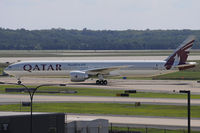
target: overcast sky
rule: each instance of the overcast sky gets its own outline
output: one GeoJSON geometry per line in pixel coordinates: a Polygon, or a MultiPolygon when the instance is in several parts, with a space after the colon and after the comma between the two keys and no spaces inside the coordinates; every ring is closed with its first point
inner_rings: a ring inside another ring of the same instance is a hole
{"type": "Polygon", "coordinates": [[[0,0],[0,27],[5,28],[17,29],[21,28],[30,29],[49,29],[54,28],[77,29],[82,29],[84,28],[96,30],[117,30],[138,29],[136,30],[155,29],[200,29],[200,0],[0,0]]]}

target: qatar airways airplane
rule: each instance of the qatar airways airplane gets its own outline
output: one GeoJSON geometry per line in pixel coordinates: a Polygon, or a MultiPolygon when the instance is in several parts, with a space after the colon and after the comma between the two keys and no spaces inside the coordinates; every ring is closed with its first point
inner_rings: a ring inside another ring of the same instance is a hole
{"type": "Polygon", "coordinates": [[[105,77],[110,76],[125,76],[137,74],[162,74],[167,72],[171,72],[177,70],[183,70],[195,67],[196,62],[186,62],[189,54],[189,51],[193,45],[194,41],[194,36],[189,36],[186,40],[182,42],[178,48],[167,58],[164,60],[102,60],[94,61],[88,60],[74,61],[70,60],[62,61],[25,61],[12,64],[7,67],[4,71],[10,75],[12,75],[16,77],[18,81],[18,84],[21,84],[20,78],[28,76],[70,76],[71,82],[82,82],[90,78],[97,77],[96,84],[103,85],[107,85],[107,80],[105,80],[105,77]]]}

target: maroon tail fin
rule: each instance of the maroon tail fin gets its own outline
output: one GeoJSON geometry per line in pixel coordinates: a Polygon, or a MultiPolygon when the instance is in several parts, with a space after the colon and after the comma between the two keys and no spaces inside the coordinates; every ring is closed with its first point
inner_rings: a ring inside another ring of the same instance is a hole
{"type": "Polygon", "coordinates": [[[165,67],[167,70],[171,69],[172,66],[182,65],[186,63],[188,56],[190,52],[189,50],[191,49],[195,40],[195,37],[194,36],[190,36],[183,42],[182,42],[180,46],[175,50],[173,54],[168,57],[165,61],[166,61],[165,67]]]}

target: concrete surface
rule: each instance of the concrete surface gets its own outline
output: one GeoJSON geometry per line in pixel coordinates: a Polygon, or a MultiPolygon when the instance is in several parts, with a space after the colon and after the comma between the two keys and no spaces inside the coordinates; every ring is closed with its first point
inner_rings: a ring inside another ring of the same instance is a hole
{"type": "MultiPolygon", "coordinates": [[[[83,103],[120,103],[135,104],[135,102],[141,102],[142,104],[146,104],[165,105],[187,105],[187,99],[180,99],[162,98],[135,98],[117,97],[103,97],[85,96],[58,96],[40,95],[35,95],[34,98],[34,102],[63,102],[68,103],[66,102],[74,103],[72,102],[83,103]]],[[[25,101],[29,101],[29,95],[25,95],[9,94],[0,94],[0,104],[13,103],[19,103],[25,101]]],[[[200,105],[200,99],[191,99],[191,105],[200,105]]]]}
{"type": "MultiPolygon", "coordinates": [[[[19,61],[23,61],[38,60],[59,60],[57,59],[62,60],[163,60],[167,58],[169,56],[88,56],[90,57],[86,56],[82,56],[84,57],[76,56],[78,57],[1,57],[0,60],[1,63],[7,62],[11,62],[11,63],[19,61]]],[[[200,56],[198,55],[190,55],[188,58],[188,60],[200,60],[200,56]]]]}
{"type": "MultiPolygon", "coordinates": [[[[123,125],[127,127],[128,126],[134,125],[138,127],[139,126],[156,128],[171,129],[180,129],[187,128],[187,118],[173,118],[155,117],[145,117],[127,116],[121,116],[111,115],[113,116],[107,115],[96,115],[78,114],[68,114],[66,119],[64,119],[68,121],[77,120],[86,120],[103,119],[108,119],[110,124],[111,123],[117,124],[123,126],[123,125]]],[[[200,130],[200,119],[192,119],[191,122],[191,126],[193,130],[200,130]]]]}
{"type": "MultiPolygon", "coordinates": [[[[200,94],[200,83],[197,83],[197,81],[179,80],[133,80],[113,79],[109,79],[108,81],[108,85],[106,86],[95,85],[96,80],[94,79],[90,79],[83,82],[78,83],[70,82],[70,79],[65,77],[61,78],[49,78],[29,77],[25,77],[21,79],[23,84],[28,85],[32,85],[51,84],[67,84],[67,86],[72,87],[90,88],[105,89],[114,89],[125,90],[132,89],[143,92],[159,92],[170,93],[179,92],[179,90],[191,90],[191,93],[194,94],[200,94]]],[[[15,83],[17,82],[16,78],[12,77],[0,77],[0,81],[3,82],[15,83]]]]}

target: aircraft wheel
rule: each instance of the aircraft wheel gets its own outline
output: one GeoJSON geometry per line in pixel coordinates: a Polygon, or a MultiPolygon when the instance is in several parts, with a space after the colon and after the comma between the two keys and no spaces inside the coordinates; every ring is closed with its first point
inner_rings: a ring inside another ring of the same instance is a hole
{"type": "Polygon", "coordinates": [[[98,80],[96,80],[96,85],[99,85],[100,83],[100,81],[98,80]]]}
{"type": "Polygon", "coordinates": [[[20,84],[23,82],[19,81],[16,83],[20,85],[20,84]]]}
{"type": "Polygon", "coordinates": [[[108,80],[104,80],[103,83],[105,85],[107,85],[108,82],[106,81],[108,80]]]}
{"type": "Polygon", "coordinates": [[[102,79],[100,82],[100,85],[104,85],[104,81],[102,79]]]}

